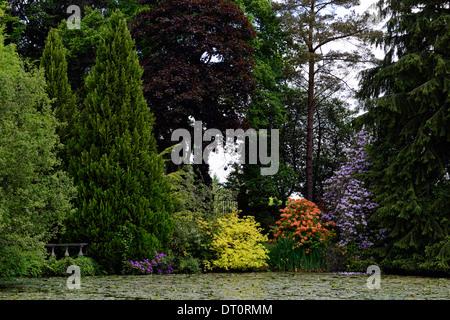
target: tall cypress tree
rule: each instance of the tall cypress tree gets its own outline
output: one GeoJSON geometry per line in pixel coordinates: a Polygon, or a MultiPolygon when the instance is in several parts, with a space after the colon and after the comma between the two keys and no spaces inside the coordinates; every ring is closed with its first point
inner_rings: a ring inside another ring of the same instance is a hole
{"type": "Polygon", "coordinates": [[[87,93],[81,118],[82,128],[77,144],[78,156],[72,158],[71,165],[79,190],[78,209],[71,226],[72,231],[71,238],[77,241],[85,241],[90,243],[89,253],[111,271],[120,272],[123,261],[150,257],[153,251],[167,249],[174,228],[171,216],[173,206],[170,196],[170,187],[164,176],[164,162],[156,150],[156,142],[152,133],[154,119],[143,96],[141,78],[142,72],[132,40],[122,13],[115,11],[101,32],[95,65],[86,80],[86,89],[87,93]]]}
{"type": "Polygon", "coordinates": [[[450,156],[450,66],[449,62],[450,44],[449,37],[450,33],[448,1],[416,1],[382,0],[379,4],[383,17],[389,17],[386,34],[378,42],[385,46],[386,57],[378,66],[363,73],[360,97],[364,99],[367,112],[361,119],[372,130],[376,139],[372,148],[374,166],[372,170],[373,192],[380,207],[375,217],[382,227],[390,231],[388,244],[380,250],[384,264],[388,267],[412,271],[441,271],[450,272],[450,206],[450,180],[449,176],[450,156]]]}
{"type": "Polygon", "coordinates": [[[45,79],[47,84],[46,89],[49,98],[53,100],[52,105],[55,115],[60,122],[60,126],[56,129],[64,148],[59,154],[67,167],[68,158],[68,144],[71,137],[71,132],[74,128],[75,118],[76,99],[71,89],[68,79],[67,72],[66,51],[63,45],[61,37],[57,29],[51,29],[48,35],[42,57],[41,58],[40,68],[44,70],[45,79]]]}
{"type": "Polygon", "coordinates": [[[63,46],[61,38],[57,29],[51,29],[48,34],[40,65],[44,70],[47,86],[47,93],[51,99],[57,99],[54,103],[56,114],[62,114],[66,111],[61,107],[71,99],[72,95],[71,89],[68,80],[67,72],[66,51],[63,46]]]}

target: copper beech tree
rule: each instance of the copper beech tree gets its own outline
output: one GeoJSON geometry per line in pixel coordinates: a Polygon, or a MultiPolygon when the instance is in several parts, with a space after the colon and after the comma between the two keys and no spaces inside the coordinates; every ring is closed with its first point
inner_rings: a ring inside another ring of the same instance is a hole
{"type": "Polygon", "coordinates": [[[240,8],[234,4],[224,0],[165,0],[161,1],[142,1],[142,5],[149,6],[137,14],[136,19],[131,22],[131,32],[140,53],[140,59],[143,70],[143,88],[148,104],[156,119],[154,131],[160,151],[172,145],[171,132],[177,128],[191,129],[192,118],[203,122],[206,128],[216,128],[220,130],[242,127],[243,111],[249,106],[250,98],[255,86],[252,70],[253,61],[251,57],[253,53],[251,42],[256,36],[254,29],[240,8]]]}

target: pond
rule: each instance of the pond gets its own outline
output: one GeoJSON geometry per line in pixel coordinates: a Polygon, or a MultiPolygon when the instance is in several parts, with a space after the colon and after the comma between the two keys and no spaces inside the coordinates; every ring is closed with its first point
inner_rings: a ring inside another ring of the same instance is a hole
{"type": "Polygon", "coordinates": [[[347,299],[358,300],[373,299],[377,300],[394,299],[446,300],[450,299],[450,279],[409,276],[387,275],[381,274],[380,289],[369,289],[367,285],[369,276],[364,274],[312,273],[276,272],[259,272],[255,273],[212,273],[189,275],[182,274],[130,276],[81,276],[81,284],[80,289],[67,289],[67,278],[62,277],[40,278],[21,278],[0,284],[0,300],[33,300],[37,299],[92,300],[126,300],[135,299],[168,300],[241,300],[249,299],[256,300],[323,299],[347,299]]]}

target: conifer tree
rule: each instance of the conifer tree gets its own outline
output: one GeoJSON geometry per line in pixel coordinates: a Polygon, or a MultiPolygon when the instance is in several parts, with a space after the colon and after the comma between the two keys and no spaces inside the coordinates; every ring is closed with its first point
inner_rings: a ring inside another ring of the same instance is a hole
{"type": "Polygon", "coordinates": [[[389,245],[382,248],[380,252],[386,267],[411,271],[450,271],[450,206],[450,180],[449,176],[450,156],[450,87],[449,42],[450,28],[448,22],[450,15],[447,1],[411,1],[386,0],[378,2],[383,18],[389,18],[386,26],[387,31],[378,43],[385,47],[386,56],[378,66],[363,73],[360,96],[365,102],[364,107],[368,112],[360,119],[373,132],[375,139],[371,152],[373,157],[372,181],[375,200],[381,206],[374,217],[385,228],[389,230],[389,245]]]}
{"type": "Polygon", "coordinates": [[[342,18],[337,15],[337,9],[350,9],[359,4],[359,0],[288,0],[281,2],[274,2],[274,6],[278,12],[285,32],[291,35],[296,48],[299,52],[292,60],[304,70],[297,81],[307,91],[307,117],[306,140],[306,169],[305,198],[314,201],[314,179],[313,174],[315,110],[334,93],[341,89],[344,85],[348,86],[344,80],[350,71],[361,63],[374,61],[373,53],[360,41],[357,48],[348,50],[349,46],[343,45],[344,50],[327,50],[328,45],[350,40],[362,40],[373,33],[370,28],[368,12],[358,16],[353,10],[342,18]]]}
{"type": "Polygon", "coordinates": [[[119,272],[123,266],[122,262],[151,256],[153,250],[160,252],[167,249],[173,230],[172,216],[173,206],[170,196],[170,187],[164,175],[164,161],[156,151],[156,142],[152,133],[154,119],[143,96],[141,78],[142,72],[126,22],[122,13],[115,11],[101,32],[95,65],[86,80],[86,96],[81,117],[82,128],[78,142],[75,146],[79,156],[72,158],[71,165],[79,190],[78,209],[71,226],[72,231],[71,238],[75,241],[85,241],[90,243],[89,252],[100,263],[111,271],[119,272]]]}
{"type": "Polygon", "coordinates": [[[48,35],[46,43],[41,60],[40,66],[44,71],[45,79],[47,84],[46,89],[49,98],[53,100],[52,107],[57,118],[61,123],[57,130],[60,140],[64,147],[60,154],[62,159],[67,165],[67,160],[68,144],[71,137],[70,131],[74,129],[76,101],[75,96],[72,92],[68,79],[67,72],[66,51],[63,45],[61,37],[57,29],[51,29],[48,35]]]}

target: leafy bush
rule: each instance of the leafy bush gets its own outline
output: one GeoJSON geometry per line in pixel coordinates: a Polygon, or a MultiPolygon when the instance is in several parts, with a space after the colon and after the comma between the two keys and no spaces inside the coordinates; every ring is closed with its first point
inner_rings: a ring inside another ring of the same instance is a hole
{"type": "MultiPolygon", "coordinates": [[[[71,202],[77,191],[67,173],[60,169],[59,160],[57,154],[60,147],[56,130],[60,124],[55,117],[46,89],[44,73],[19,57],[13,44],[4,45],[3,27],[0,27],[0,277],[31,276],[39,275],[45,256],[45,242],[64,230],[64,222],[74,212],[71,202]]],[[[0,16],[4,11],[0,10],[0,16]]]]}
{"type": "MultiPolygon", "coordinates": [[[[175,221],[174,235],[171,243],[170,248],[175,257],[175,261],[178,265],[184,259],[190,256],[199,260],[199,261],[208,260],[212,257],[208,247],[211,240],[205,227],[205,221],[202,214],[199,212],[184,211],[186,212],[178,212],[174,214],[174,223],[175,221]]],[[[209,219],[207,224],[215,220],[209,219]]]]}
{"type": "Polygon", "coordinates": [[[211,242],[210,249],[215,255],[216,259],[206,262],[207,269],[212,269],[216,268],[228,270],[230,269],[243,270],[256,269],[267,266],[268,252],[263,243],[268,241],[267,236],[262,234],[258,222],[256,222],[253,216],[245,216],[241,219],[238,215],[238,212],[234,211],[216,220],[209,232],[211,236],[211,242]]]}
{"type": "Polygon", "coordinates": [[[370,218],[378,206],[373,200],[373,195],[368,189],[367,184],[363,182],[364,175],[371,166],[368,160],[368,155],[366,148],[370,141],[368,132],[362,131],[351,138],[352,147],[345,151],[347,159],[334,173],[332,177],[324,181],[324,190],[323,201],[326,208],[323,217],[327,221],[335,222],[337,227],[340,246],[355,245],[361,249],[366,249],[374,244],[372,240],[376,238],[383,238],[384,229],[377,232],[370,230],[370,218]]]}
{"type": "Polygon", "coordinates": [[[189,274],[190,273],[199,273],[202,271],[201,266],[200,260],[191,256],[186,256],[188,257],[184,257],[180,258],[178,266],[176,272],[189,274]]]}
{"type": "MultiPolygon", "coordinates": [[[[206,220],[210,222],[215,220],[217,215],[214,209],[214,191],[200,180],[192,165],[188,165],[183,167],[179,171],[173,172],[167,175],[171,182],[173,198],[175,206],[175,211],[173,215],[174,225],[174,230],[172,240],[169,247],[175,272],[192,273],[199,272],[201,261],[209,260],[212,256],[208,246],[211,240],[204,227],[204,223],[199,222],[206,220]]],[[[215,189],[213,182],[213,189],[215,189]]]]}
{"type": "Polygon", "coordinates": [[[305,199],[300,199],[294,200],[289,198],[287,207],[281,210],[280,220],[276,221],[277,226],[273,228],[273,233],[274,239],[271,240],[270,253],[270,262],[276,269],[293,271],[297,269],[321,269],[325,266],[324,251],[334,234],[334,233],[326,228],[334,223],[323,223],[320,218],[321,212],[319,208],[313,203],[305,199]]]}
{"type": "Polygon", "coordinates": [[[45,250],[43,247],[37,246],[25,249],[17,246],[0,245],[0,279],[4,278],[9,279],[22,276],[41,276],[45,261],[45,250]]]}
{"type": "Polygon", "coordinates": [[[93,258],[84,256],[77,256],[76,258],[68,257],[63,258],[58,260],[52,256],[45,262],[43,274],[47,276],[65,276],[68,267],[72,265],[80,266],[80,271],[82,276],[86,276],[103,275],[107,273],[103,269],[93,258]]]}
{"type": "Polygon", "coordinates": [[[292,239],[295,243],[295,247],[315,248],[324,245],[330,240],[333,235],[331,231],[326,228],[327,226],[334,225],[334,223],[330,222],[323,223],[320,216],[322,211],[313,203],[305,199],[301,199],[293,200],[289,198],[287,207],[281,210],[280,220],[276,222],[277,226],[273,229],[274,243],[281,239],[287,238],[292,239]]]}
{"type": "Polygon", "coordinates": [[[359,248],[355,245],[345,246],[341,246],[337,243],[333,245],[328,247],[326,251],[326,263],[327,271],[338,271],[361,272],[366,272],[368,266],[370,265],[377,264],[374,259],[374,251],[370,248],[364,250],[364,255],[361,255],[359,248]]]}
{"type": "Polygon", "coordinates": [[[155,256],[150,263],[148,258],[141,261],[129,261],[132,267],[137,270],[141,273],[150,274],[156,273],[161,274],[167,274],[173,272],[172,264],[167,260],[167,255],[163,253],[159,253],[159,255],[157,251],[154,251],[155,256]]]}

